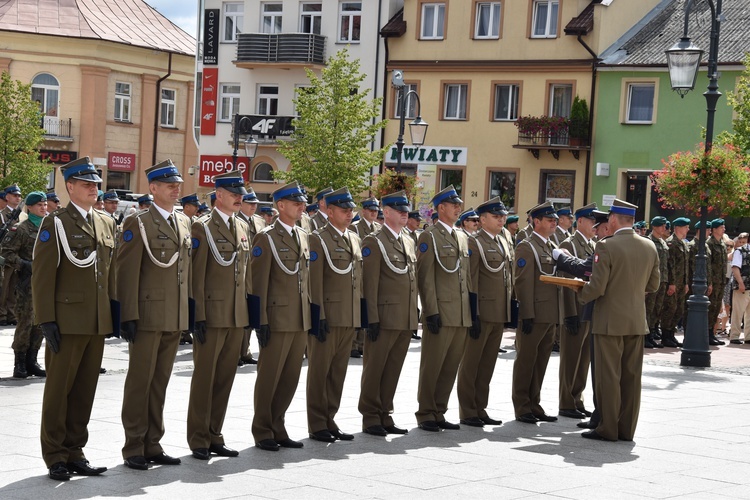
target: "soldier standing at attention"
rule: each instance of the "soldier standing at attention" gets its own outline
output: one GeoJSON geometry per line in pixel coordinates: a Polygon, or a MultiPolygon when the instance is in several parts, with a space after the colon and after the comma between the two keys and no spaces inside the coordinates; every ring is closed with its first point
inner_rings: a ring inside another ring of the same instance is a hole
{"type": "Polygon", "coordinates": [[[147,210],[151,205],[153,201],[153,197],[149,194],[146,194],[141,196],[137,199],[138,205],[138,209],[141,210],[147,210]]]}
{"type": "Polygon", "coordinates": [[[120,200],[115,190],[109,190],[102,195],[102,199],[104,204],[104,211],[106,212],[116,220],[115,213],[117,209],[120,200]]]}
{"type": "Polygon", "coordinates": [[[541,388],[552,349],[555,327],[563,323],[562,319],[565,315],[565,326],[569,328],[571,335],[578,326],[577,316],[568,317],[565,312],[561,287],[541,282],[538,278],[542,275],[553,276],[556,272],[556,265],[553,256],[554,243],[550,239],[555,230],[558,217],[551,202],[546,202],[531,209],[529,214],[533,220],[534,232],[516,247],[516,276],[515,289],[519,304],[519,326],[516,336],[517,353],[513,369],[512,396],[516,419],[521,422],[534,424],[539,421],[552,422],[557,420],[556,416],[547,415],[540,404],[541,388]]]}
{"type": "Polygon", "coordinates": [[[125,434],[125,442],[122,453],[125,465],[134,470],[148,470],[148,462],[164,465],[179,465],[181,460],[166,454],[160,444],[164,431],[163,411],[167,389],[179,344],[180,332],[189,329],[189,297],[191,293],[191,222],[188,217],[174,210],[183,180],[171,160],[166,160],[145,170],[154,202],[149,209],[125,219],[117,256],[118,296],[121,304],[122,338],[129,343],[129,365],[125,382],[121,416],[125,434]]]}
{"type": "Polygon", "coordinates": [[[581,302],[589,302],[595,300],[592,331],[595,351],[595,390],[598,408],[602,419],[596,428],[581,434],[587,439],[632,441],[639,416],[644,339],[648,329],[645,313],[644,295],[659,290],[659,265],[658,256],[653,242],[636,234],[632,228],[637,206],[615,199],[610,209],[609,223],[614,235],[599,242],[596,247],[590,280],[579,292],[581,302]],[[637,268],[644,272],[634,272],[637,268]]]}
{"type": "Polygon", "coordinates": [[[727,262],[728,260],[726,246],[723,241],[723,236],[725,232],[725,223],[724,219],[718,218],[710,222],[711,230],[711,237],[708,238],[707,245],[710,250],[710,257],[707,261],[707,267],[711,268],[710,275],[711,279],[708,283],[712,284],[711,291],[708,293],[710,302],[708,313],[708,329],[707,333],[710,345],[714,346],[725,345],[724,341],[720,340],[716,337],[714,329],[722,303],[723,292],[725,287],[727,262]]]}
{"type": "Polygon", "coordinates": [[[355,204],[348,189],[344,187],[327,194],[325,200],[328,211],[328,224],[310,235],[310,286],[313,311],[313,325],[307,340],[308,369],[307,386],[307,409],[308,429],[311,439],[326,442],[353,439],[353,435],[342,432],[334,420],[339,408],[355,328],[362,328],[362,263],[361,242],[354,232],[347,229],[350,225],[355,204]]]}
{"type": "Polygon", "coordinates": [[[395,425],[392,416],[394,410],[393,400],[412,334],[418,327],[417,303],[416,246],[404,230],[410,207],[404,190],[384,196],[382,200],[385,222],[380,231],[370,234],[363,240],[362,253],[364,260],[364,293],[369,324],[364,354],[360,396],[358,408],[363,417],[363,429],[365,433],[378,436],[390,434],[405,434],[409,431],[395,425]]]}
{"type": "Polygon", "coordinates": [[[668,248],[667,273],[668,271],[666,290],[660,317],[662,346],[675,348],[683,345],[676,340],[675,334],[677,324],[683,316],[683,310],[685,302],[685,297],[689,287],[687,282],[689,251],[684,239],[689,229],[690,219],[681,217],[674,220],[672,224],[674,232],[666,241],[668,248]]]}
{"type": "Polygon", "coordinates": [[[572,213],[573,213],[571,208],[567,206],[557,209],[558,223],[551,238],[555,243],[558,246],[571,235],[571,230],[574,219],[572,213]]]}
{"type": "MultiPolygon", "coordinates": [[[[11,325],[16,325],[17,321],[14,314],[16,301],[15,294],[16,285],[18,282],[18,275],[13,267],[6,263],[3,266],[3,277],[2,288],[0,291],[0,326],[11,325]]],[[[5,194],[6,206],[0,213],[3,224],[7,221],[11,212],[19,206],[22,198],[21,190],[16,183],[4,189],[5,194]]],[[[27,218],[26,214],[21,212],[17,222],[21,222],[27,218]]]]}
{"type": "Polygon", "coordinates": [[[106,467],[92,467],[82,452],[88,438],[87,430],[101,365],[105,336],[114,330],[112,311],[118,307],[110,302],[116,291],[114,261],[116,228],[112,218],[92,209],[97,197],[97,183],[103,182],[87,156],[61,167],[71,202],[42,221],[34,251],[32,282],[33,310],[47,342],[45,359],[47,374],[42,405],[41,442],[42,453],[51,479],[67,481],[72,473],[83,475],[97,475],[106,471],[106,467]]]}
{"type": "MultiPolygon", "coordinates": [[[[380,209],[380,203],[376,198],[371,197],[361,201],[362,209],[360,212],[361,217],[357,222],[352,224],[349,229],[355,232],[361,240],[368,235],[380,229],[383,226],[376,220],[380,209]]],[[[358,328],[355,333],[355,337],[352,343],[350,354],[352,358],[362,358],[365,341],[365,336],[366,330],[358,328]]]]}
{"type": "Polygon", "coordinates": [[[445,414],[465,345],[468,328],[472,326],[472,320],[469,301],[470,277],[468,238],[465,233],[453,228],[461,211],[462,201],[453,186],[449,185],[433,197],[432,202],[438,215],[438,221],[421,233],[418,242],[418,287],[422,305],[422,322],[430,333],[423,335],[417,398],[419,406],[416,416],[420,429],[437,433],[442,429],[460,429],[459,425],[445,420],[445,414]]]}
{"type": "MultiPolygon", "coordinates": [[[[592,414],[584,408],[583,393],[588,378],[590,359],[590,318],[584,317],[584,304],[578,304],[573,289],[565,288],[563,293],[568,303],[575,304],[576,310],[577,329],[561,331],[560,346],[559,391],[559,415],[570,418],[582,419],[592,414]]],[[[566,250],[576,258],[586,260],[595,253],[593,244],[596,204],[592,203],[576,210],[575,215],[577,229],[575,233],[561,242],[560,248],[566,250]]],[[[573,276],[560,273],[564,277],[575,277],[573,276]]]]}
{"type": "Polygon", "coordinates": [[[46,193],[47,203],[47,213],[52,213],[60,207],[60,201],[58,195],[54,191],[50,191],[46,193]]]}
{"type": "Polygon", "coordinates": [[[246,224],[238,221],[235,215],[240,209],[243,194],[247,194],[241,172],[234,170],[214,177],[217,198],[215,207],[208,216],[192,224],[193,280],[193,296],[196,304],[193,353],[195,367],[191,383],[187,422],[187,441],[194,457],[201,460],[208,460],[211,453],[232,458],[240,453],[227,447],[221,432],[240,354],[244,329],[249,323],[247,296],[251,289],[249,271],[250,242],[246,224]]]}
{"type": "MultiPolygon", "coordinates": [[[[408,212],[408,217],[404,228],[404,232],[410,237],[416,246],[419,236],[418,232],[421,223],[423,219],[421,215],[418,210],[408,212]]],[[[385,216],[385,209],[384,214],[385,216]]]]}
{"type": "Polygon", "coordinates": [[[531,209],[526,212],[527,220],[528,224],[523,228],[517,232],[516,237],[516,246],[531,235],[533,233],[534,229],[533,223],[533,219],[530,215],[531,209]]]}
{"type": "MultiPolygon", "coordinates": [[[[253,189],[249,188],[247,194],[243,196],[241,210],[237,213],[237,217],[247,224],[247,228],[250,242],[254,239],[255,235],[263,230],[266,226],[265,220],[256,213],[259,204],[259,200],[253,189]]],[[[240,359],[238,363],[239,367],[245,364],[258,364],[249,350],[252,328],[248,326],[244,331],[240,359]]]]}
{"type": "Polygon", "coordinates": [[[479,227],[479,217],[473,207],[465,211],[460,214],[456,226],[468,236],[473,236],[476,234],[479,227]]]}
{"type": "Polygon", "coordinates": [[[328,187],[323,189],[316,194],[316,199],[319,206],[318,211],[315,216],[311,218],[312,226],[312,231],[323,228],[327,222],[328,216],[328,212],[324,197],[328,194],[333,191],[332,187],[328,187]]]}
{"type": "Polygon", "coordinates": [[[252,431],[257,447],[267,451],[278,451],[280,447],[291,448],[302,448],[303,443],[290,439],[285,426],[285,414],[293,398],[298,384],[308,332],[311,328],[310,280],[309,276],[310,254],[307,232],[295,226],[305,209],[306,196],[296,181],[276,189],[272,196],[278,208],[279,216],[275,223],[257,235],[254,241],[252,255],[252,273],[254,300],[259,301],[259,315],[255,325],[260,347],[254,396],[254,412],[252,431]]]}
{"type": "Polygon", "coordinates": [[[185,196],[180,199],[180,203],[183,209],[183,213],[191,219],[191,224],[194,218],[198,213],[200,207],[200,203],[196,192],[192,194],[185,196]]]}
{"type": "Polygon", "coordinates": [[[28,212],[28,218],[14,226],[7,234],[2,244],[2,255],[8,267],[16,270],[19,274],[19,280],[15,291],[16,295],[16,303],[15,316],[18,321],[15,331],[12,347],[15,355],[14,378],[26,378],[31,375],[45,377],[46,373],[38,363],[37,358],[42,340],[42,334],[37,324],[34,320],[34,315],[31,292],[31,283],[33,251],[39,228],[47,210],[46,194],[39,191],[29,193],[24,201],[28,212]]]}
{"type": "Polygon", "coordinates": [[[518,223],[519,219],[518,215],[511,215],[507,217],[505,228],[514,242],[513,246],[515,247],[516,237],[519,231],[518,223]]]}
{"type": "MultiPolygon", "coordinates": [[[[659,290],[646,296],[646,314],[649,330],[644,342],[645,348],[661,348],[665,347],[658,341],[661,337],[658,330],[658,326],[667,290],[669,277],[669,247],[665,241],[668,233],[666,226],[668,221],[665,217],[657,216],[651,220],[651,233],[648,237],[653,241],[659,256],[660,278],[660,283],[659,290]]],[[[639,234],[637,230],[635,234],[639,234]]]]}
{"type": "Polygon", "coordinates": [[[476,320],[470,331],[470,338],[466,342],[458,374],[457,392],[459,401],[460,423],[476,427],[487,425],[502,425],[501,421],[489,417],[487,412],[490,384],[496,363],[505,323],[510,320],[510,303],[512,292],[512,264],[510,247],[505,239],[500,236],[507,217],[507,210],[499,197],[495,197],[478,206],[476,210],[482,227],[474,237],[469,238],[469,248],[472,290],[472,300],[476,304],[476,320]]]}

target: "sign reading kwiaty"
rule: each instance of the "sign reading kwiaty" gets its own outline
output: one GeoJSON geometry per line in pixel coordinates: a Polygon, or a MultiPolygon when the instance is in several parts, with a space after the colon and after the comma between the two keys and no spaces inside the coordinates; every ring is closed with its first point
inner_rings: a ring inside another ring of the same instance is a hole
{"type": "MultiPolygon", "coordinates": [[[[420,164],[443,165],[459,165],[463,166],[467,165],[467,148],[459,147],[426,146],[418,147],[408,147],[404,146],[402,154],[402,164],[420,164]]],[[[387,164],[393,164],[397,163],[398,157],[398,152],[396,146],[392,146],[385,158],[387,164]]]]}
{"type": "Polygon", "coordinates": [[[204,16],[203,50],[203,65],[218,65],[218,58],[220,19],[220,9],[204,9],[204,16]]]}
{"type": "Polygon", "coordinates": [[[249,118],[246,120],[241,120],[240,135],[251,135],[263,137],[291,136],[294,131],[292,124],[293,116],[276,116],[254,115],[242,115],[240,120],[244,117],[249,118]]]}
{"type": "Polygon", "coordinates": [[[131,153],[126,153],[108,152],[107,164],[109,171],[134,171],[136,166],[136,155],[131,153]]]}
{"type": "MultiPolygon", "coordinates": [[[[233,170],[232,157],[230,156],[204,155],[200,155],[200,170],[199,185],[203,187],[214,187],[214,176],[233,170]]],[[[243,176],[246,183],[249,178],[248,158],[244,157],[238,157],[237,166],[243,176]]]]}
{"type": "Polygon", "coordinates": [[[206,136],[212,136],[216,134],[216,117],[218,85],[218,68],[204,68],[202,78],[201,115],[201,135],[206,136]]]}

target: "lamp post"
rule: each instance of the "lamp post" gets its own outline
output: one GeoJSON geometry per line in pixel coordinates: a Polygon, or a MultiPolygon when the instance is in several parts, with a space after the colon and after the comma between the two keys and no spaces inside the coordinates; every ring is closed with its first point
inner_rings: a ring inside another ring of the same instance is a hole
{"type": "Polygon", "coordinates": [[[396,142],[397,152],[397,164],[396,171],[401,172],[402,155],[404,144],[403,138],[405,129],[406,101],[410,95],[414,95],[417,101],[417,116],[414,121],[409,124],[409,127],[412,144],[418,147],[424,145],[428,124],[421,117],[421,105],[418,93],[413,90],[405,92],[405,84],[403,78],[403,72],[400,70],[394,70],[392,74],[392,83],[394,87],[398,89],[399,107],[399,134],[396,142]]]}
{"type": "MultiPolygon", "coordinates": [[[[235,114],[234,124],[233,145],[233,151],[232,160],[233,170],[237,170],[238,150],[239,145],[240,129],[242,122],[246,120],[250,121],[249,117],[235,114]]],[[[244,141],[244,147],[247,158],[251,161],[257,154],[258,143],[252,135],[244,141]]]]}
{"type": "MultiPolygon", "coordinates": [[[[707,367],[711,366],[710,351],[708,345],[708,332],[710,327],[708,317],[709,299],[705,295],[707,288],[706,237],[705,230],[707,223],[707,193],[701,193],[699,245],[692,285],[693,294],[687,299],[688,312],[681,358],[681,366],[707,367]]],[[[680,41],[666,51],[672,88],[684,98],[685,94],[694,88],[703,51],[692,43],[688,34],[689,13],[694,0],[687,0],[685,8],[684,33],[680,41]]],[[[721,18],[722,0],[707,0],[711,10],[709,59],[707,65],[709,82],[705,96],[707,104],[707,118],[705,148],[705,155],[709,154],[712,148],[714,121],[716,106],[721,94],[718,89],[718,56],[719,34],[721,18]]]]}

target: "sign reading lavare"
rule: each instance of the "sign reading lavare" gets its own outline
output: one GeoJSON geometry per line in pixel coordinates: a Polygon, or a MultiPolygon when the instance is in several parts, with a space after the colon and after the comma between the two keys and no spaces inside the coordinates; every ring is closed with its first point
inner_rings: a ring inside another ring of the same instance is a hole
{"type": "MultiPolygon", "coordinates": [[[[459,165],[463,166],[467,164],[467,148],[457,147],[428,146],[416,147],[410,147],[404,146],[402,154],[402,164],[423,164],[446,165],[459,165]]],[[[398,154],[396,146],[392,146],[386,156],[386,164],[392,164],[397,162],[398,154]]]]}

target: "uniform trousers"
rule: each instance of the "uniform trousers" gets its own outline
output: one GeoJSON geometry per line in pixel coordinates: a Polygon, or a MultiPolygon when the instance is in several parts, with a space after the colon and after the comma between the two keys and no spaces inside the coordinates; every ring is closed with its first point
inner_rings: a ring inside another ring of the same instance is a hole
{"type": "Polygon", "coordinates": [[[723,305],[723,296],[725,284],[725,281],[713,283],[713,287],[710,296],[709,295],[710,302],[708,314],[708,330],[713,334],[715,325],[720,311],[723,305]]]}
{"type": "Polygon", "coordinates": [[[326,339],[323,343],[314,336],[308,334],[307,343],[308,367],[306,392],[308,429],[310,433],[326,430],[333,431],[339,429],[334,419],[339,409],[354,335],[354,327],[331,327],[326,339]]]}
{"type": "Polygon", "coordinates": [[[457,377],[457,389],[459,404],[459,413],[461,420],[474,417],[484,418],[488,417],[486,410],[488,404],[490,383],[493,375],[503,334],[504,324],[482,321],[479,339],[467,338],[457,377]]]}
{"type": "Polygon", "coordinates": [[[661,282],[659,289],[655,292],[647,294],[645,304],[646,302],[646,316],[649,329],[655,328],[658,325],[664,303],[664,299],[668,285],[668,282],[661,282]]]}
{"type": "Polygon", "coordinates": [[[242,342],[243,328],[222,328],[208,327],[205,335],[206,340],[203,345],[196,339],[193,345],[194,371],[191,382],[187,422],[187,440],[191,450],[224,444],[224,439],[221,432],[236,371],[242,342]]]}
{"type": "Polygon", "coordinates": [[[746,332],[744,337],[745,341],[750,341],[750,337],[747,332],[750,328],[750,291],[748,291],[741,293],[737,290],[733,290],[732,300],[731,319],[730,340],[739,339],[743,322],[744,322],[746,332]]]}
{"type": "Polygon", "coordinates": [[[15,330],[12,348],[15,352],[27,352],[28,350],[39,351],[43,338],[40,328],[34,323],[33,305],[30,287],[25,289],[18,289],[16,292],[16,298],[15,315],[18,323],[15,330]]]}
{"type": "Polygon", "coordinates": [[[685,305],[686,295],[684,291],[684,285],[676,285],[676,292],[670,296],[665,294],[660,322],[662,330],[668,332],[673,330],[676,328],[677,324],[683,317],[683,313],[685,309],[685,305]]]}
{"type": "Polygon", "coordinates": [[[357,328],[353,338],[351,345],[351,350],[356,350],[362,352],[364,348],[365,342],[366,330],[357,328]]]}
{"type": "Polygon", "coordinates": [[[289,437],[285,425],[285,414],[294,396],[299,380],[306,344],[307,332],[303,331],[295,332],[276,332],[272,330],[268,344],[260,349],[254,393],[254,415],[252,425],[252,432],[256,443],[266,439],[283,440],[289,437]]]}
{"type": "Polygon", "coordinates": [[[434,334],[428,331],[423,334],[418,387],[418,409],[416,416],[418,423],[428,421],[445,422],[444,415],[447,409],[449,397],[456,379],[458,369],[468,334],[466,327],[444,327],[440,327],[439,334],[434,334]]]}
{"type": "Polygon", "coordinates": [[[598,334],[593,334],[596,362],[595,392],[601,420],[596,428],[598,434],[608,440],[632,440],[636,429],[640,407],[642,366],[643,360],[644,335],[613,336],[598,334]]]}
{"type": "Polygon", "coordinates": [[[0,320],[11,321],[15,320],[14,314],[16,301],[15,294],[16,285],[18,281],[18,275],[14,267],[7,266],[3,266],[3,273],[2,290],[0,290],[0,320]]]}
{"type": "Polygon", "coordinates": [[[585,407],[583,399],[583,392],[586,386],[591,358],[590,352],[589,334],[591,323],[586,321],[579,323],[579,332],[575,335],[570,334],[566,329],[562,335],[560,345],[559,388],[559,410],[581,409],[585,407]]]}
{"type": "Polygon", "coordinates": [[[366,337],[361,382],[361,390],[358,408],[363,417],[363,429],[376,425],[389,426],[394,425],[392,414],[394,410],[393,400],[411,338],[411,331],[405,330],[385,330],[381,329],[375,342],[366,337]]]}
{"type": "Polygon", "coordinates": [[[104,336],[96,335],[61,335],[58,352],[54,353],[47,347],[45,355],[45,366],[47,373],[42,404],[41,443],[42,455],[47,467],[59,462],[71,462],[85,459],[83,449],[88,439],[87,427],[90,417],[99,376],[104,347],[104,336]]]}
{"type": "Polygon", "coordinates": [[[552,349],[556,325],[552,323],[535,323],[530,334],[524,334],[519,326],[516,335],[516,357],[513,368],[512,397],[516,417],[530,413],[539,414],[545,413],[540,404],[540,396],[542,384],[552,349]]]}
{"type": "Polygon", "coordinates": [[[248,361],[253,358],[253,354],[249,351],[252,329],[250,328],[245,328],[244,331],[241,349],[240,352],[240,359],[243,361],[248,361]]]}
{"type": "Polygon", "coordinates": [[[137,331],[135,342],[129,344],[129,365],[125,382],[121,416],[125,434],[125,444],[122,450],[123,458],[137,456],[152,457],[164,451],[159,443],[164,434],[164,426],[163,413],[167,388],[178,349],[181,332],[137,331]]]}

